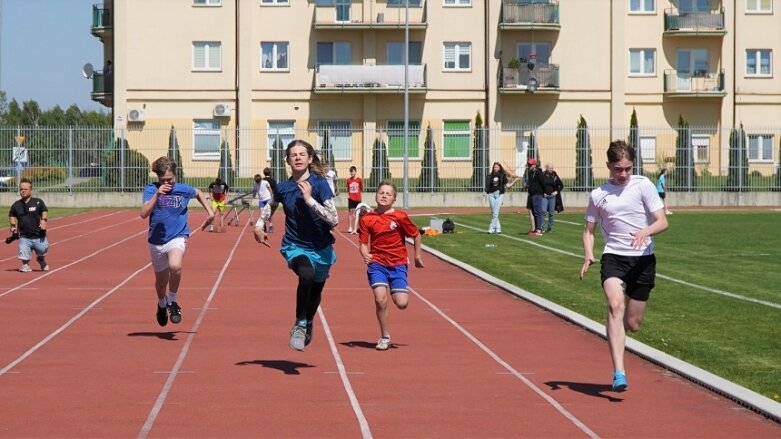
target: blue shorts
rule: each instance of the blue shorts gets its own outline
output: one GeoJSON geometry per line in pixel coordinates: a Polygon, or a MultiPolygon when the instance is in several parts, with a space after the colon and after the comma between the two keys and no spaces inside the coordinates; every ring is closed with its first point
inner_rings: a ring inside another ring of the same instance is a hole
{"type": "Polygon", "coordinates": [[[20,260],[27,261],[31,260],[33,250],[37,255],[37,257],[41,258],[46,256],[49,247],[49,243],[47,237],[33,238],[20,237],[18,247],[18,257],[20,260]]]}
{"type": "Polygon", "coordinates": [[[314,250],[301,248],[295,245],[286,245],[279,249],[288,264],[288,268],[292,269],[292,261],[297,257],[302,255],[307,257],[315,270],[314,282],[324,282],[329,276],[330,267],[336,262],[336,255],[332,245],[320,250],[314,250]]]}
{"type": "Polygon", "coordinates": [[[407,274],[408,270],[407,265],[387,266],[374,262],[368,265],[367,275],[369,284],[372,288],[383,286],[390,288],[392,294],[399,293],[408,293],[408,287],[407,274]]]}
{"type": "Polygon", "coordinates": [[[258,206],[261,210],[263,208],[269,203],[270,199],[266,199],[268,200],[259,200],[258,202],[258,206]]]}

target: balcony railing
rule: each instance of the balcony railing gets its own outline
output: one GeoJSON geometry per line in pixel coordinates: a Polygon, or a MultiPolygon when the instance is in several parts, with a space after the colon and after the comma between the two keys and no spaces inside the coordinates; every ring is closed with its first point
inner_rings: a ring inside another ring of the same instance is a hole
{"type": "MultiPolygon", "coordinates": [[[[319,65],[316,71],[314,91],[318,93],[330,92],[375,93],[403,92],[405,73],[404,65],[319,65]]],[[[408,88],[410,92],[426,92],[426,65],[409,65],[408,88]]]]}
{"type": "Polygon", "coordinates": [[[111,18],[111,10],[98,5],[93,5],[92,16],[91,34],[97,37],[101,38],[105,35],[109,34],[113,30],[113,26],[111,18]]]}
{"type": "Polygon", "coordinates": [[[560,29],[559,14],[559,6],[558,1],[552,0],[544,3],[538,2],[533,3],[529,2],[520,2],[516,1],[510,2],[505,1],[502,5],[500,28],[507,29],[549,29],[556,30],[560,29]]]}
{"type": "Polygon", "coordinates": [[[532,92],[528,88],[529,81],[532,77],[536,79],[537,83],[537,88],[536,92],[558,92],[560,87],[559,76],[559,64],[535,64],[533,69],[530,69],[528,64],[522,63],[520,67],[515,68],[507,67],[500,67],[501,74],[500,83],[500,87],[502,92],[525,91],[532,92]]]}
{"type": "Polygon", "coordinates": [[[726,34],[724,10],[705,12],[682,12],[674,8],[669,8],[665,10],[664,24],[665,33],[669,35],[711,35],[722,36],[726,34]]]}
{"type": "Polygon", "coordinates": [[[109,107],[113,106],[113,80],[112,75],[107,75],[100,71],[93,72],[92,81],[92,85],[91,99],[94,101],[99,102],[109,107]]]}
{"type": "Polygon", "coordinates": [[[403,1],[398,2],[401,6],[389,1],[380,2],[375,0],[363,1],[354,0],[348,4],[322,5],[316,5],[313,26],[317,29],[356,29],[379,28],[403,28],[407,20],[411,29],[425,29],[427,25],[426,0],[409,0],[409,18],[406,20],[406,9],[403,1]]]}
{"type": "Polygon", "coordinates": [[[724,88],[725,75],[723,68],[720,72],[706,71],[695,71],[695,72],[671,70],[666,70],[664,74],[664,93],[668,95],[685,96],[706,96],[720,97],[726,95],[724,88]]]}

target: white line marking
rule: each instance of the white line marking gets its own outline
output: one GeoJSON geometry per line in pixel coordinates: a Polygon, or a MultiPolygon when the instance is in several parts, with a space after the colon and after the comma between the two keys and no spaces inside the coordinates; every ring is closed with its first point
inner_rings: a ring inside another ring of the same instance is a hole
{"type": "Polygon", "coordinates": [[[181,371],[182,365],[189,351],[189,348],[193,341],[214,297],[217,293],[217,289],[226,271],[230,264],[247,227],[246,224],[237,236],[236,241],[221,269],[208,297],[202,306],[201,311],[190,329],[177,359],[158,397],[149,414],[147,419],[138,434],[137,438],[146,438],[149,434],[161,410],[177,376],[181,371]]]}
{"type": "MultiPolygon", "coordinates": [[[[657,273],[657,277],[693,288],[713,293],[740,300],[778,309],[781,309],[781,304],[776,303],[753,298],[722,290],[692,283],[665,275],[657,273]]],[[[523,239],[503,234],[499,236],[505,239],[509,239],[538,247],[550,251],[557,252],[562,254],[579,258],[583,258],[583,254],[578,254],[543,245],[538,242],[532,241],[528,239],[523,239]]],[[[456,223],[458,226],[477,231],[482,231],[481,229],[461,223],[456,223]]]]}
{"type": "MultiPolygon", "coordinates": [[[[115,215],[120,213],[127,212],[127,210],[123,210],[121,211],[111,212],[111,213],[93,218],[88,219],[72,223],[61,225],[56,226],[58,227],[53,227],[48,230],[58,230],[64,228],[70,227],[76,225],[82,224],[100,219],[115,215]]],[[[68,218],[67,216],[63,218],[68,218]]]]}

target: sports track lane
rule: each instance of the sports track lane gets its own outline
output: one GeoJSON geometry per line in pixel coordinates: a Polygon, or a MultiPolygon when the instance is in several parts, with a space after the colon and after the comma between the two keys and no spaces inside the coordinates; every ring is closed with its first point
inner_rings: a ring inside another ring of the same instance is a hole
{"type": "MultiPolygon", "coordinates": [[[[93,301],[128,280],[77,321],[0,378],[0,393],[14,398],[2,398],[0,436],[11,437],[368,437],[589,437],[768,437],[781,435],[780,427],[632,356],[628,357],[631,391],[619,395],[608,390],[609,361],[605,342],[428,255],[426,269],[410,269],[414,293],[408,311],[390,310],[394,348],[385,353],[373,350],[378,331],[363,266],[351,237],[337,231],[338,260],[326,289],[322,312],[334,337],[331,343],[318,320],[314,342],[303,354],[288,350],[287,339],[293,315],[295,281],[278,252],[278,234],[273,236],[271,250],[253,242],[250,229],[230,228],[227,234],[198,233],[191,241],[185,261],[185,277],[180,301],[186,314],[182,324],[161,328],[154,322],[151,268],[131,277],[148,262],[145,240],[139,236],[93,259],[76,264],[33,292],[43,296],[36,306],[48,310],[32,325],[24,312],[3,313],[0,330],[23,339],[7,357],[14,357],[93,301]],[[335,357],[342,363],[355,400],[351,405],[335,357]],[[49,303],[67,293],[55,307],[49,303]],[[45,412],[46,423],[37,422],[45,412]]],[[[89,242],[96,246],[132,235],[144,222],[103,234],[106,241],[89,242]]],[[[97,249],[68,245],[75,254],[61,256],[74,259],[97,249]]],[[[20,290],[0,298],[0,309],[6,309],[6,301],[34,291],[20,290]]],[[[5,335],[1,368],[7,363],[5,335]]]]}

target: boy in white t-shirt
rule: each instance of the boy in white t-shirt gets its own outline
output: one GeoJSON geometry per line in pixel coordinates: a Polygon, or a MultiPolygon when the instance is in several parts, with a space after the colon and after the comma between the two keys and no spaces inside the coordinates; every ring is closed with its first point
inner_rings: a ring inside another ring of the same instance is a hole
{"type": "Polygon", "coordinates": [[[327,163],[323,165],[324,176],[332,192],[334,197],[339,196],[338,183],[338,177],[336,173],[327,163]]]}
{"type": "Polygon", "coordinates": [[[652,237],[668,228],[664,207],[652,182],[643,176],[632,175],[635,149],[622,140],[612,141],[607,151],[607,165],[612,179],[591,192],[586,212],[586,224],[583,234],[584,261],[580,273],[581,280],[595,260],[593,249],[596,225],[600,223],[605,244],[601,259],[601,273],[602,285],[608,306],[607,337],[614,369],[612,388],[616,391],[624,391],[628,387],[624,365],[626,330],[634,332],[639,331],[649,295],[655,284],[656,262],[652,237]]]}

